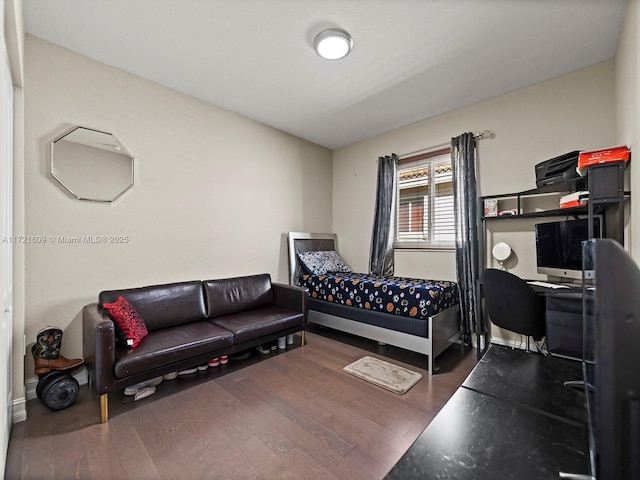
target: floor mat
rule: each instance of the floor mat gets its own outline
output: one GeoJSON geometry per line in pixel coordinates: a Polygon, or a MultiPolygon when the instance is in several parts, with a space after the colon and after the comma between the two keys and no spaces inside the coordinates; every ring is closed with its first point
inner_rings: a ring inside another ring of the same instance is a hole
{"type": "Polygon", "coordinates": [[[342,368],[344,371],[357,377],[398,394],[404,394],[423,377],[421,374],[410,370],[370,356],[366,356],[342,368]]]}

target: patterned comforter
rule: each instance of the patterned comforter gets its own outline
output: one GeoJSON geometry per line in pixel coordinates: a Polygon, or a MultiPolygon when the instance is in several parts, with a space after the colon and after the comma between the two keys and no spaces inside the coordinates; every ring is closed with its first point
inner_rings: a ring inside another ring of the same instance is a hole
{"type": "Polygon", "coordinates": [[[319,275],[304,274],[298,280],[299,285],[309,288],[311,298],[327,301],[350,306],[413,318],[426,319],[453,306],[458,304],[458,291],[456,282],[446,281],[433,281],[399,277],[378,277],[367,274],[350,272],[319,275]]]}

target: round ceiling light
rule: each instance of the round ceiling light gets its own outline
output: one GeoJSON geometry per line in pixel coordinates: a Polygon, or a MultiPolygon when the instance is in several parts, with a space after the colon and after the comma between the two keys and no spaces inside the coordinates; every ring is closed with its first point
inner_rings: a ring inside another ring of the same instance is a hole
{"type": "Polygon", "coordinates": [[[349,33],[341,29],[331,28],[321,32],[315,37],[314,44],[314,48],[318,55],[327,60],[337,60],[343,58],[348,55],[353,45],[353,41],[349,33]]]}

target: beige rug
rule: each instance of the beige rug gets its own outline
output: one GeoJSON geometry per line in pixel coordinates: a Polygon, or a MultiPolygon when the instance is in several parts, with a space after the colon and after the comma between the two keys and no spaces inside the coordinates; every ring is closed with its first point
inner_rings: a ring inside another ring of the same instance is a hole
{"type": "Polygon", "coordinates": [[[421,374],[410,370],[370,356],[366,356],[342,368],[344,371],[357,377],[398,394],[404,394],[423,377],[421,374]]]}

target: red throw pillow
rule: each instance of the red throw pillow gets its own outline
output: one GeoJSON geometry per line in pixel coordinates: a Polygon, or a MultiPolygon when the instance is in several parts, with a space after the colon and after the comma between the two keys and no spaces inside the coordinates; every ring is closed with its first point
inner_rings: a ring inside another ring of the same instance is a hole
{"type": "Polygon", "coordinates": [[[149,334],[145,323],[133,306],[123,297],[119,296],[116,302],[103,304],[103,308],[107,311],[109,315],[116,324],[124,337],[126,345],[132,348],[137,346],[143,338],[149,334]]]}

